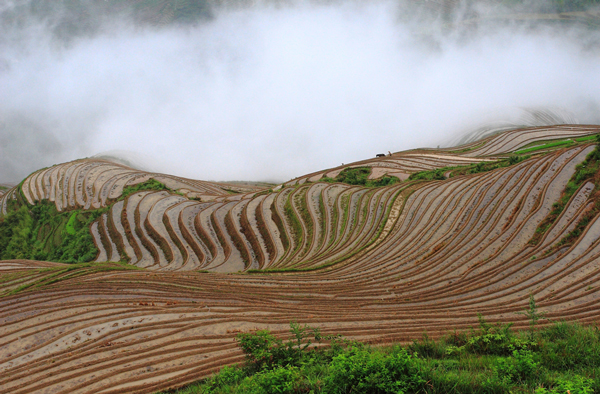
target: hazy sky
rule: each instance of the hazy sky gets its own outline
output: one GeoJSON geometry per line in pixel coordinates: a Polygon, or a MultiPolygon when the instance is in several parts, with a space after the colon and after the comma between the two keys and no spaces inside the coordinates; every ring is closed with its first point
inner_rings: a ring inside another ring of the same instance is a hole
{"type": "Polygon", "coordinates": [[[115,150],[130,152],[157,170],[198,179],[215,180],[286,180],[307,173],[387,152],[423,146],[443,145],[459,134],[486,121],[517,119],[521,108],[559,108],[585,123],[600,120],[600,54],[594,40],[598,33],[544,28],[507,27],[481,28],[473,35],[435,33],[436,24],[414,25],[390,3],[363,5],[345,2],[327,6],[296,5],[277,8],[261,7],[217,13],[215,19],[192,27],[134,28],[108,22],[100,33],[57,44],[43,25],[33,23],[11,30],[0,46],[0,181],[16,182],[40,167],[115,150]]]}

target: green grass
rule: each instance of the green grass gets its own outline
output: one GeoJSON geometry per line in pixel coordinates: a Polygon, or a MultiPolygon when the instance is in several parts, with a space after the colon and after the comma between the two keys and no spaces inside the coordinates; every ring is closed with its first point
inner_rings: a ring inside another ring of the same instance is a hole
{"type": "Polygon", "coordinates": [[[540,145],[522,149],[515,151],[516,154],[524,154],[537,151],[542,150],[558,147],[564,147],[569,146],[574,144],[574,141],[570,139],[566,140],[565,140],[550,142],[540,145]]]}
{"type": "Polygon", "coordinates": [[[76,232],[75,227],[75,223],[77,219],[77,217],[78,211],[76,211],[72,213],[65,227],[65,229],[69,235],[75,235],[76,232]]]}
{"type": "Polygon", "coordinates": [[[600,392],[600,333],[597,326],[585,326],[572,322],[558,322],[541,329],[531,331],[513,331],[510,324],[489,324],[481,316],[479,328],[464,332],[451,332],[436,340],[431,339],[425,334],[408,345],[396,345],[374,348],[362,343],[346,340],[339,336],[323,337],[317,329],[292,323],[288,342],[274,336],[268,331],[238,334],[237,340],[246,357],[246,363],[223,368],[218,374],[171,393],[187,394],[206,393],[356,393],[504,393],[567,394],[600,392]]]}
{"type": "Polygon", "coordinates": [[[583,137],[577,138],[576,137],[575,141],[580,142],[586,142],[593,141],[597,139],[597,135],[595,134],[596,135],[591,135],[583,137]]]}

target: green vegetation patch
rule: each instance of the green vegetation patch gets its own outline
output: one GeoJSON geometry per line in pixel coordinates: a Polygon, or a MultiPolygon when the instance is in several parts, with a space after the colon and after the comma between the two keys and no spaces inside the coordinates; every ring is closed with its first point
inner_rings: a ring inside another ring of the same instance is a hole
{"type": "Polygon", "coordinates": [[[533,323],[529,331],[513,331],[510,324],[489,324],[480,315],[478,328],[463,332],[452,332],[435,341],[426,335],[409,345],[372,348],[365,344],[345,339],[338,335],[322,336],[319,329],[292,323],[287,342],[266,331],[238,334],[236,340],[246,356],[246,363],[226,367],[211,377],[174,392],[182,394],[207,393],[434,393],[533,393],[538,394],[597,393],[600,389],[600,333],[597,326],[585,326],[575,323],[559,322],[540,330],[535,323],[541,316],[535,308],[535,302],[530,298],[530,309],[525,313],[533,323]]]}
{"type": "Polygon", "coordinates": [[[65,229],[69,235],[75,235],[76,231],[75,227],[75,223],[77,219],[78,212],[76,211],[72,213],[65,227],[65,229]]]}
{"type": "Polygon", "coordinates": [[[332,183],[336,182],[369,187],[377,187],[390,186],[400,181],[397,177],[386,175],[377,179],[368,179],[372,171],[372,167],[357,167],[353,168],[347,168],[343,170],[334,178],[324,176],[319,180],[322,182],[328,182],[332,183]]]}
{"type": "Polygon", "coordinates": [[[580,137],[575,139],[576,142],[588,142],[592,141],[597,140],[598,136],[596,133],[595,135],[591,135],[583,137],[580,137]]]}
{"type": "MultiPolygon", "coordinates": [[[[23,196],[19,186],[18,199],[10,202],[7,215],[0,216],[0,259],[25,259],[42,260],[69,263],[91,262],[99,254],[90,231],[91,225],[103,214],[109,211],[112,204],[101,209],[85,210],[74,210],[59,212],[56,208],[55,204],[47,200],[41,200],[31,207],[23,196]]],[[[154,179],[139,184],[125,187],[121,195],[116,201],[120,201],[125,199],[136,192],[150,190],[158,191],[163,190],[173,193],[177,193],[154,179]]]]}
{"type": "Polygon", "coordinates": [[[46,200],[44,200],[31,207],[24,203],[17,203],[17,208],[13,207],[8,214],[0,218],[0,259],[24,259],[43,260],[70,263],[91,261],[97,256],[98,252],[89,229],[92,223],[108,210],[108,208],[84,211],[58,212],[54,204],[46,200]]]}
{"type": "Polygon", "coordinates": [[[121,195],[117,201],[120,201],[125,199],[131,195],[141,191],[167,191],[179,194],[181,194],[169,188],[164,184],[154,179],[149,179],[149,180],[132,186],[128,186],[124,187],[121,195]]]}

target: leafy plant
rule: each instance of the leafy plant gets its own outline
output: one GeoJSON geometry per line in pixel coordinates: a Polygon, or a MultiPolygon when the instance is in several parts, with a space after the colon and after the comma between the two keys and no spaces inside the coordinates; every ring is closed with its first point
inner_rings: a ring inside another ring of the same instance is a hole
{"type": "Polygon", "coordinates": [[[216,391],[223,386],[234,385],[239,383],[247,376],[247,372],[243,369],[239,368],[236,366],[227,366],[219,371],[219,373],[214,375],[205,382],[204,392],[208,393],[212,393],[216,391]]]}
{"type": "Polygon", "coordinates": [[[268,330],[263,330],[253,333],[239,333],[236,337],[240,347],[245,354],[248,364],[253,364],[257,370],[261,370],[264,366],[271,367],[278,362],[275,359],[276,354],[282,346],[282,341],[274,336],[268,330]]]}
{"type": "Polygon", "coordinates": [[[298,368],[294,366],[288,365],[284,367],[279,366],[271,370],[260,371],[251,378],[246,378],[240,386],[240,391],[251,394],[292,394],[298,392],[300,381],[300,374],[298,368]]]}
{"type": "Polygon", "coordinates": [[[518,313],[527,316],[530,322],[530,335],[529,339],[533,342],[535,339],[535,328],[537,323],[540,319],[544,319],[546,312],[539,312],[534,298],[533,294],[530,294],[529,301],[529,309],[523,312],[518,313]]]}
{"type": "Polygon", "coordinates": [[[533,352],[525,350],[512,350],[512,357],[504,357],[497,360],[494,370],[502,379],[506,379],[511,382],[522,382],[533,377],[535,373],[539,371],[540,363],[533,352]]]}
{"type": "Polygon", "coordinates": [[[271,369],[278,366],[299,365],[304,351],[313,343],[309,338],[309,332],[312,332],[312,338],[319,343],[322,337],[318,328],[312,328],[292,322],[290,325],[291,339],[285,343],[280,339],[276,337],[266,330],[258,331],[254,333],[240,333],[235,337],[244,353],[245,353],[248,366],[252,369],[258,370],[271,369]]]}
{"type": "Polygon", "coordinates": [[[473,332],[465,345],[456,349],[455,352],[467,351],[475,354],[504,356],[511,355],[514,350],[526,350],[532,347],[533,343],[521,339],[513,335],[510,329],[513,323],[492,325],[486,322],[482,315],[478,314],[480,326],[479,332],[473,332]]]}
{"type": "Polygon", "coordinates": [[[395,348],[391,354],[387,355],[377,352],[371,352],[366,349],[352,347],[345,352],[334,357],[329,367],[329,374],[325,380],[326,393],[348,393],[352,392],[363,393],[404,393],[421,385],[424,381],[414,363],[411,355],[404,348],[395,348]]]}
{"type": "MultiPolygon", "coordinates": [[[[251,334],[268,339],[255,342],[251,349],[265,348],[275,360],[283,360],[259,368],[253,365],[226,368],[197,386],[188,386],[181,394],[204,393],[421,393],[441,394],[516,393],[562,394],[598,392],[597,373],[600,363],[600,332],[594,325],[585,327],[575,323],[560,322],[540,330],[536,344],[528,342],[529,332],[511,334],[509,325],[489,324],[480,316],[480,328],[469,333],[453,331],[437,341],[425,336],[418,344],[426,344],[418,355],[412,354],[414,343],[407,348],[396,346],[392,348],[371,348],[366,345],[336,336],[322,337],[318,330],[293,323],[289,342],[277,341],[268,331],[251,334]],[[331,346],[307,346],[307,338],[314,335],[315,341],[328,340],[331,346]],[[449,357],[436,350],[427,356],[425,351],[444,348],[462,349],[449,357]],[[502,341],[491,340],[485,344],[488,335],[501,335],[502,341]],[[299,357],[286,355],[280,358],[278,354],[290,351],[299,357]],[[296,358],[294,364],[285,361],[296,358]]],[[[255,356],[259,360],[265,357],[255,356]]]]}

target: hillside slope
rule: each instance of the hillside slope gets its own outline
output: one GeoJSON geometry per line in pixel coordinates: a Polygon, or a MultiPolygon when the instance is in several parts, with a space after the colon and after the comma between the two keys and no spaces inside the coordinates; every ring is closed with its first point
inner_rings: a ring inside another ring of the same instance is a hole
{"type": "MultiPolygon", "coordinates": [[[[324,334],[335,333],[375,343],[410,340],[425,331],[436,337],[450,328],[464,329],[475,324],[480,312],[490,321],[512,321],[523,328],[526,317],[514,313],[525,309],[531,293],[549,319],[574,319],[595,323],[599,312],[600,210],[600,157],[594,141],[600,127],[575,125],[512,130],[458,148],[412,150],[299,177],[275,191],[240,189],[233,195],[231,186],[144,173],[105,161],[81,160],[37,171],[1,198],[4,222],[17,210],[33,212],[42,203],[66,218],[54,229],[51,222],[33,228],[31,248],[52,247],[50,233],[66,232],[70,221],[94,211],[99,213],[87,229],[97,248],[96,263],[65,264],[16,260],[0,262],[0,393],[59,392],[86,393],[150,392],[191,382],[225,365],[243,360],[233,338],[237,332],[265,328],[284,336],[291,320],[321,327],[324,334]],[[374,182],[386,175],[408,179],[384,186],[374,182]],[[362,168],[371,168],[370,181],[365,174],[350,178],[362,168]],[[121,258],[129,264],[105,262],[121,258]],[[226,274],[202,272],[207,271],[244,272],[226,274]]],[[[34,214],[31,223],[43,223],[34,214]]]]}

